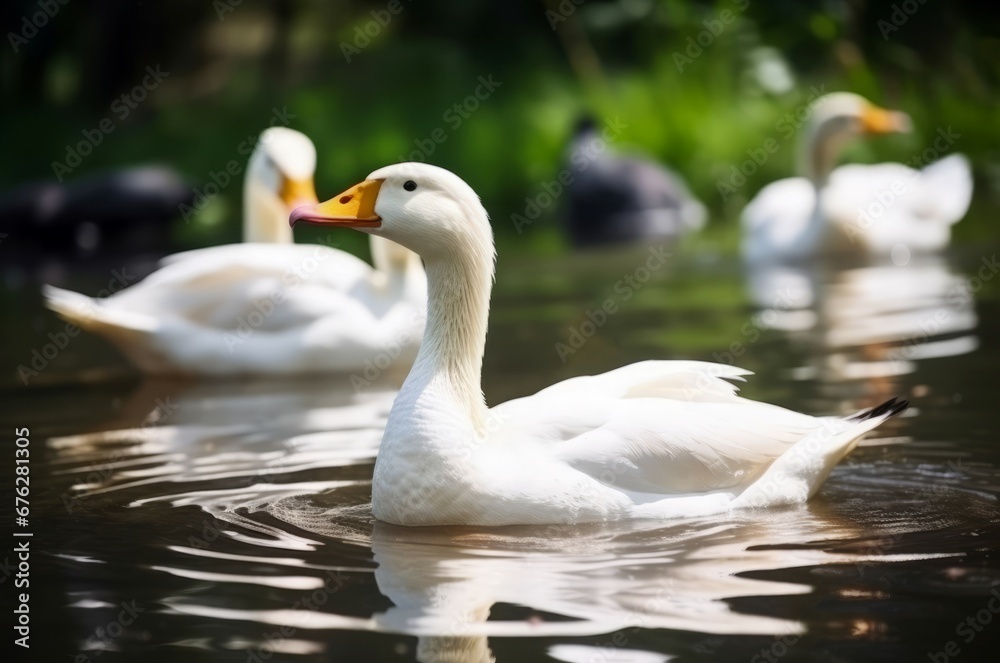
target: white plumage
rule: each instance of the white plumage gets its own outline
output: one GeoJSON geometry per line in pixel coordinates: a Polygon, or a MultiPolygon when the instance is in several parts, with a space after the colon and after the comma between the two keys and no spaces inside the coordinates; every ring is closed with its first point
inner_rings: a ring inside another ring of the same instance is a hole
{"type": "Polygon", "coordinates": [[[137,285],[101,300],[53,287],[45,287],[46,304],[63,318],[112,341],[136,366],[149,373],[184,373],[220,376],[240,374],[292,374],[329,371],[348,371],[411,362],[422,335],[427,281],[417,255],[387,241],[372,237],[373,268],[349,253],[319,245],[293,245],[287,217],[293,208],[316,200],[311,187],[316,151],[307,137],[290,129],[273,128],[264,132],[249,164],[245,187],[244,238],[254,242],[194,250],[165,258],[160,269],[137,285]]]}
{"type": "Polygon", "coordinates": [[[764,187],[742,212],[744,256],[751,262],[798,260],[821,253],[851,253],[889,256],[899,244],[908,252],[932,252],[945,248],[950,242],[951,226],[965,215],[972,197],[972,176],[966,157],[955,154],[919,169],[896,163],[846,165],[834,168],[839,147],[856,134],[909,130],[909,119],[903,114],[881,110],[855,94],[837,93],[817,99],[802,147],[803,176],[779,180],[764,187]]]}
{"type": "Polygon", "coordinates": [[[423,164],[397,164],[372,173],[368,181],[315,208],[296,210],[295,219],[356,227],[361,225],[339,202],[369,195],[376,218],[365,218],[365,231],[401,242],[424,258],[428,277],[428,318],[424,344],[391,412],[376,463],[373,484],[373,513],[381,520],[403,525],[576,523],[635,518],[663,518],[721,512],[731,508],[803,503],[816,492],[836,463],[854,447],[861,436],[906,406],[892,401],[855,419],[818,418],[739,398],[730,380],[740,380],[747,372],[731,366],[687,361],[646,361],[599,375],[566,380],[531,396],[486,409],[479,381],[493,272],[493,242],[488,216],[471,188],[451,172],[423,164]]]}

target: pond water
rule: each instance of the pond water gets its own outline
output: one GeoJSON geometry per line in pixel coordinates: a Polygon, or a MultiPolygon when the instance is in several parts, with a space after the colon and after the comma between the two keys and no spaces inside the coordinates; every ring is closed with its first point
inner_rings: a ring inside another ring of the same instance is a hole
{"type": "MultiPolygon", "coordinates": [[[[899,395],[912,400],[911,410],[882,427],[839,466],[810,505],[720,518],[551,528],[399,528],[371,520],[370,481],[382,427],[401,376],[389,373],[359,390],[344,376],[273,382],[246,380],[218,384],[141,379],[99,338],[76,336],[23,388],[13,367],[4,380],[2,421],[9,447],[16,427],[31,429],[31,661],[353,661],[645,663],[669,661],[994,661],[1000,640],[1000,447],[997,442],[1000,299],[990,266],[995,250],[974,249],[943,259],[746,274],[730,256],[673,257],[645,272],[646,248],[547,260],[500,259],[483,383],[490,403],[532,392],[560,378],[601,371],[643,358],[690,358],[732,362],[757,372],[742,388],[744,395],[817,414],[849,413],[899,395]]],[[[27,363],[60,324],[42,311],[33,287],[24,285],[5,294],[4,359],[11,367],[27,363]]]]}

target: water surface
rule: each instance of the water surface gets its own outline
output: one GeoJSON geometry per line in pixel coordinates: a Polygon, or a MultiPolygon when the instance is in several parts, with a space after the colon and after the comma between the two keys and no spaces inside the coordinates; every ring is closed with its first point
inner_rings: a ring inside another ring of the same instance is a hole
{"type": "MultiPolygon", "coordinates": [[[[840,465],[808,506],[709,519],[543,528],[400,528],[372,521],[369,503],[373,460],[400,375],[386,375],[360,391],[344,376],[292,381],[245,380],[219,384],[141,379],[101,340],[83,336],[73,339],[25,388],[10,370],[3,393],[5,429],[30,426],[32,459],[32,660],[267,661],[578,662],[747,661],[924,661],[951,646],[961,661],[993,660],[1000,638],[1000,616],[990,612],[991,593],[1000,587],[999,464],[995,419],[998,397],[1000,299],[991,278],[976,275],[993,251],[970,250],[942,260],[745,273],[732,258],[673,259],[648,273],[639,271],[649,254],[641,248],[546,261],[500,260],[483,383],[490,403],[530,393],[560,378],[606,370],[643,358],[691,358],[733,362],[755,371],[743,394],[816,414],[849,413],[898,395],[912,400],[910,412],[883,427],[840,465]],[[125,628],[112,627],[125,603],[136,613],[125,628]],[[618,311],[603,318],[596,312],[610,299],[618,311]]],[[[30,284],[8,289],[4,356],[12,366],[25,363],[61,324],[42,312],[30,284]]]]}

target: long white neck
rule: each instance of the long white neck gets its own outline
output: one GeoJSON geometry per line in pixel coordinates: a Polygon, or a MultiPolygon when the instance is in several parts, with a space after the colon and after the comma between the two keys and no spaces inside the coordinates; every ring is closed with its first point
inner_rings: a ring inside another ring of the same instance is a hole
{"type": "Polygon", "coordinates": [[[481,386],[481,373],[487,330],[490,295],[493,277],[492,240],[489,252],[459,253],[433,259],[426,263],[428,304],[425,334],[413,368],[401,391],[400,399],[419,398],[428,388],[450,400],[470,422],[477,433],[481,433],[485,424],[486,408],[481,386]]]}
{"type": "Polygon", "coordinates": [[[829,177],[836,165],[840,151],[851,138],[851,133],[846,131],[834,121],[817,121],[808,127],[806,137],[800,146],[799,163],[799,172],[811,182],[815,190],[814,203],[808,222],[802,233],[801,240],[804,246],[820,247],[827,243],[825,239],[829,231],[829,224],[824,211],[824,194],[829,177]]]}
{"type": "Polygon", "coordinates": [[[831,173],[835,168],[839,154],[844,145],[850,140],[851,134],[838,127],[832,122],[819,122],[810,126],[805,139],[800,146],[799,165],[800,173],[814,184],[817,190],[821,190],[826,184],[831,173]]]}
{"type": "Polygon", "coordinates": [[[246,175],[243,197],[243,242],[252,242],[290,244],[294,242],[293,234],[287,219],[289,212],[276,194],[256,178],[252,170],[246,175]]]}

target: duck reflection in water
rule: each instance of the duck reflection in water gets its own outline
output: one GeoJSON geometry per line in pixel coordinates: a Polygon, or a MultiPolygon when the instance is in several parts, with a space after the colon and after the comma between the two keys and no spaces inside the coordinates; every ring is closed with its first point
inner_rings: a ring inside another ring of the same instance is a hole
{"type": "MultiPolygon", "coordinates": [[[[558,641],[623,632],[639,642],[640,629],[669,629],[710,633],[798,637],[806,627],[794,617],[777,618],[768,604],[812,591],[811,585],[760,578],[763,572],[815,565],[884,563],[912,558],[866,544],[846,553],[831,554],[829,548],[844,540],[863,540],[877,530],[865,521],[866,500],[858,507],[841,494],[800,507],[737,516],[722,523],[708,519],[680,519],[669,523],[642,521],[602,525],[488,528],[402,528],[373,521],[369,498],[371,467],[394,388],[358,393],[315,381],[250,384],[236,390],[212,383],[186,386],[148,381],[114,421],[93,432],[53,438],[49,443],[73,495],[81,498],[74,517],[87,518],[93,504],[103,519],[127,518],[131,553],[141,560],[133,589],[143,605],[157,605],[158,618],[183,624],[195,619],[214,646],[248,649],[273,645],[261,636],[289,627],[296,633],[273,646],[284,657],[337,650],[341,631],[391,633],[417,637],[417,658],[424,663],[483,663],[493,656],[488,638],[545,637],[558,641]],[[309,611],[298,608],[332,576],[343,581],[309,611]],[[157,401],[173,406],[149,426],[134,426],[157,401]],[[86,479],[115,451],[121,456],[95,483],[86,479]],[[166,523],[183,526],[179,535],[155,533],[166,523]],[[110,503],[130,506],[123,515],[101,511],[110,503]]],[[[97,563],[73,565],[74,607],[89,634],[101,615],[88,607],[113,603],[97,563]]],[[[550,654],[558,660],[589,660],[580,644],[553,644],[550,654]]],[[[921,504],[922,513],[936,509],[953,519],[970,508],[937,499],[933,505],[921,504]]],[[[100,563],[115,556],[95,543],[85,556],[100,563]]],[[[854,470],[837,468],[841,478],[829,490],[854,491],[853,485],[838,488],[854,470]]]]}
{"type": "Polygon", "coordinates": [[[952,268],[943,256],[923,255],[899,265],[889,260],[844,265],[829,262],[755,265],[749,269],[747,282],[752,299],[759,310],[759,328],[781,330],[807,355],[807,364],[794,371],[796,379],[813,380],[841,394],[844,408],[857,407],[857,384],[865,384],[863,396],[873,402],[888,394],[898,394],[897,377],[915,372],[918,361],[973,352],[980,344],[974,330],[978,324],[971,278],[952,268]]]}

